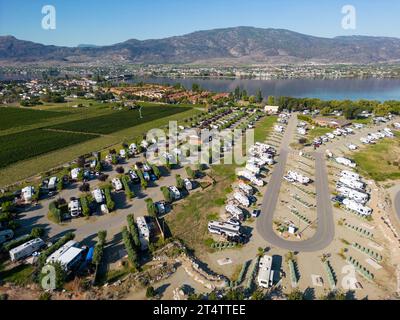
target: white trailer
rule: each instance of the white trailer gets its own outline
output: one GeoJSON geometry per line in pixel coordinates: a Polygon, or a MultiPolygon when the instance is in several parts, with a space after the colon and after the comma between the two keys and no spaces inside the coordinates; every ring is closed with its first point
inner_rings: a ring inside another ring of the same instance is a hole
{"type": "Polygon", "coordinates": [[[346,170],[343,170],[341,173],[341,177],[353,180],[361,180],[361,179],[360,175],[354,172],[346,170]]]}
{"type": "Polygon", "coordinates": [[[252,187],[249,185],[242,182],[241,181],[238,185],[238,188],[247,195],[249,196],[253,194],[254,191],[252,187]]]}
{"type": "Polygon", "coordinates": [[[356,166],[356,164],[352,161],[349,159],[342,157],[338,157],[337,159],[336,157],[336,162],[345,166],[352,167],[350,168],[355,168],[356,166]]]}
{"type": "Polygon", "coordinates": [[[34,188],[31,186],[27,186],[21,190],[21,194],[22,198],[25,202],[29,202],[33,200],[32,199],[34,192],[34,188]]]}
{"type": "Polygon", "coordinates": [[[365,184],[362,182],[358,180],[351,179],[343,177],[342,176],[339,180],[340,183],[350,188],[355,189],[364,190],[365,188],[365,184]]]}
{"type": "Polygon", "coordinates": [[[211,233],[225,236],[232,237],[240,236],[240,226],[234,225],[228,223],[216,221],[210,221],[208,224],[208,231],[211,233]]]}
{"type": "Polygon", "coordinates": [[[265,255],[260,259],[259,266],[259,270],[257,280],[259,286],[266,289],[270,288],[273,284],[273,277],[274,273],[272,269],[272,257],[267,255],[265,255]]]}
{"type": "Polygon", "coordinates": [[[76,200],[71,200],[68,205],[69,212],[72,218],[73,217],[78,217],[80,216],[82,212],[82,208],[80,204],[79,200],[75,199],[76,200]]]}
{"type": "Polygon", "coordinates": [[[239,202],[242,205],[246,207],[248,207],[250,206],[250,202],[248,198],[248,197],[243,194],[239,192],[235,192],[233,196],[235,200],[239,202]]]}
{"type": "Polygon", "coordinates": [[[246,170],[242,170],[244,171],[239,171],[237,174],[237,176],[241,177],[249,181],[253,184],[260,187],[264,186],[264,181],[260,179],[259,179],[252,173],[246,170]]]}
{"type": "Polygon", "coordinates": [[[193,189],[193,185],[191,181],[190,180],[186,178],[186,179],[183,180],[186,190],[188,190],[189,191],[193,189]]]}
{"type": "Polygon", "coordinates": [[[57,250],[46,259],[46,264],[51,264],[57,262],[60,257],[71,248],[74,247],[75,247],[79,244],[76,241],[72,240],[69,241],[57,250]]]}
{"type": "Polygon", "coordinates": [[[368,207],[356,202],[356,201],[347,198],[343,200],[343,204],[345,205],[347,209],[354,211],[364,216],[370,216],[372,213],[372,209],[368,207]]]}
{"type": "Polygon", "coordinates": [[[247,168],[245,169],[255,174],[256,175],[260,174],[260,168],[253,164],[249,163],[248,162],[245,168],[247,168]]]}
{"type": "Polygon", "coordinates": [[[150,240],[150,230],[145,218],[146,217],[138,217],[136,221],[137,223],[139,234],[139,239],[141,243],[141,250],[147,250],[150,240]]]}
{"type": "Polygon", "coordinates": [[[17,261],[25,258],[31,255],[35,252],[38,251],[45,246],[45,244],[43,240],[39,238],[35,238],[35,239],[29,241],[9,251],[11,261],[17,261]]]}
{"type": "Polygon", "coordinates": [[[369,199],[369,195],[365,193],[360,192],[350,188],[342,185],[343,186],[338,186],[337,191],[342,195],[352,200],[354,200],[359,203],[363,204],[367,203],[369,199]]]}
{"type": "Polygon", "coordinates": [[[288,171],[287,177],[289,178],[288,181],[293,180],[305,185],[306,185],[311,182],[310,178],[307,177],[297,172],[292,171],[288,171]]]}
{"type": "Polygon", "coordinates": [[[238,207],[234,205],[230,204],[225,207],[226,212],[227,212],[233,216],[233,217],[238,219],[239,220],[243,220],[244,216],[243,211],[238,207]]]}

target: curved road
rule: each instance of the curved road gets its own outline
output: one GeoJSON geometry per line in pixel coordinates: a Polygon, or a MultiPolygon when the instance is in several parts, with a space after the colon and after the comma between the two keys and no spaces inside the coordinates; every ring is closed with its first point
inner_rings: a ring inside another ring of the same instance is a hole
{"type": "Polygon", "coordinates": [[[272,245],[287,250],[301,252],[310,252],[319,251],[327,247],[333,241],[335,233],[335,228],[328,184],[328,175],[326,169],[324,154],[319,152],[315,154],[316,167],[315,180],[317,195],[317,230],[315,234],[312,238],[302,241],[291,241],[285,240],[276,234],[273,228],[273,219],[277,204],[287,161],[290,150],[289,149],[290,139],[296,127],[297,122],[297,118],[294,114],[290,120],[284,136],[282,142],[281,152],[264,197],[261,209],[262,213],[257,222],[257,229],[263,238],[272,245]]]}

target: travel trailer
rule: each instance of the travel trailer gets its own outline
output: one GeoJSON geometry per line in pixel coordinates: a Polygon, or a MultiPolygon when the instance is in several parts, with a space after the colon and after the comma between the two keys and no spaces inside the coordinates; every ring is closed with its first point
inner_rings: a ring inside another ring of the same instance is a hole
{"type": "Polygon", "coordinates": [[[82,208],[78,199],[73,199],[75,200],[71,200],[68,205],[68,209],[71,216],[72,217],[78,217],[80,216],[82,212],[82,208]]]}
{"type": "Polygon", "coordinates": [[[179,200],[181,198],[181,194],[177,187],[173,186],[171,186],[167,189],[169,189],[173,196],[174,200],[179,200]]]}
{"type": "Polygon", "coordinates": [[[39,238],[35,238],[35,239],[29,241],[15,248],[14,248],[9,252],[11,261],[14,262],[25,258],[32,255],[33,253],[38,251],[45,246],[45,244],[43,240],[39,238]]]}
{"type": "Polygon", "coordinates": [[[264,181],[260,179],[257,178],[254,174],[249,171],[245,170],[241,171],[240,170],[237,174],[238,177],[241,177],[249,181],[253,184],[260,187],[264,186],[264,181]]]}
{"type": "Polygon", "coordinates": [[[124,188],[123,187],[121,180],[119,178],[116,178],[112,179],[112,185],[115,190],[116,191],[120,191],[124,188]]]}
{"type": "Polygon", "coordinates": [[[238,207],[234,205],[230,204],[225,207],[226,212],[227,212],[233,216],[235,218],[239,220],[243,220],[244,219],[244,215],[242,210],[238,207]]]}
{"type": "Polygon", "coordinates": [[[137,220],[136,220],[139,233],[139,239],[141,243],[141,250],[147,250],[150,240],[150,230],[145,218],[146,217],[138,217],[137,220]]]}
{"type": "Polygon", "coordinates": [[[208,224],[208,231],[211,233],[224,236],[231,237],[235,237],[240,236],[240,226],[236,226],[228,223],[215,221],[210,221],[208,224]]]}
{"type": "Polygon", "coordinates": [[[100,189],[96,189],[94,190],[93,190],[92,194],[96,202],[96,203],[101,204],[104,202],[104,192],[100,189]]]}
{"type": "Polygon", "coordinates": [[[235,200],[239,202],[242,206],[248,207],[250,206],[250,202],[248,198],[248,197],[243,194],[239,192],[235,192],[233,196],[235,200]]]}
{"type": "Polygon", "coordinates": [[[307,177],[296,172],[292,171],[288,171],[287,178],[286,180],[291,181],[295,181],[300,183],[306,185],[311,182],[310,178],[307,177]]]}
{"type": "Polygon", "coordinates": [[[367,203],[369,199],[369,195],[365,193],[361,192],[358,191],[342,185],[340,185],[337,187],[337,191],[342,195],[352,200],[354,200],[359,203],[363,204],[367,203]]]}
{"type": "Polygon", "coordinates": [[[351,171],[343,170],[341,173],[341,177],[342,177],[353,180],[360,180],[360,175],[356,173],[351,171]]]}
{"type": "Polygon", "coordinates": [[[340,183],[350,188],[355,189],[364,190],[365,188],[365,184],[362,182],[358,180],[350,179],[343,177],[342,176],[339,180],[340,183]]]}
{"type": "Polygon", "coordinates": [[[355,168],[356,166],[356,164],[352,161],[349,159],[342,157],[338,157],[337,159],[336,157],[336,162],[345,166],[352,167],[350,168],[355,168]]]}
{"type": "Polygon", "coordinates": [[[361,215],[366,216],[370,216],[372,213],[372,209],[368,207],[356,202],[357,201],[351,200],[346,198],[346,199],[343,200],[343,203],[347,209],[352,210],[356,212],[361,215]]]}
{"type": "Polygon", "coordinates": [[[258,273],[257,280],[259,286],[266,289],[270,288],[273,284],[273,279],[274,273],[272,269],[272,257],[267,255],[264,255],[260,260],[259,265],[259,269],[258,273]]]}

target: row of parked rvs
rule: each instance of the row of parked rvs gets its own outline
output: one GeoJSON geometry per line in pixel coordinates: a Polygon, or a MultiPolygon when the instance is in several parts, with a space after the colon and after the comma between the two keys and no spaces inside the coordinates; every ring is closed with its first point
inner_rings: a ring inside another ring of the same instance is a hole
{"type": "Polygon", "coordinates": [[[360,175],[351,171],[343,170],[340,175],[336,188],[341,197],[340,202],[348,209],[354,211],[363,216],[370,216],[372,213],[372,209],[366,206],[366,204],[369,200],[370,196],[366,191],[366,185],[361,179],[360,175]]]}

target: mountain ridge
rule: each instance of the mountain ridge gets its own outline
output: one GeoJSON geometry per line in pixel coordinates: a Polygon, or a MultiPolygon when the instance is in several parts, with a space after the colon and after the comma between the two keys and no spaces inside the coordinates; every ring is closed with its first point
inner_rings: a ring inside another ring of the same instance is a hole
{"type": "Polygon", "coordinates": [[[46,45],[24,40],[20,40],[12,36],[0,36],[0,63],[63,63],[67,64],[120,62],[138,64],[191,64],[201,62],[207,64],[217,61],[233,65],[241,63],[253,64],[316,63],[337,64],[341,63],[368,64],[394,62],[400,61],[400,39],[392,37],[352,36],[341,36],[329,38],[308,35],[284,29],[266,29],[242,26],[238,27],[196,31],[188,34],[159,39],[140,40],[132,39],[111,45],[103,46],[88,45],[73,47],[46,45]]]}

